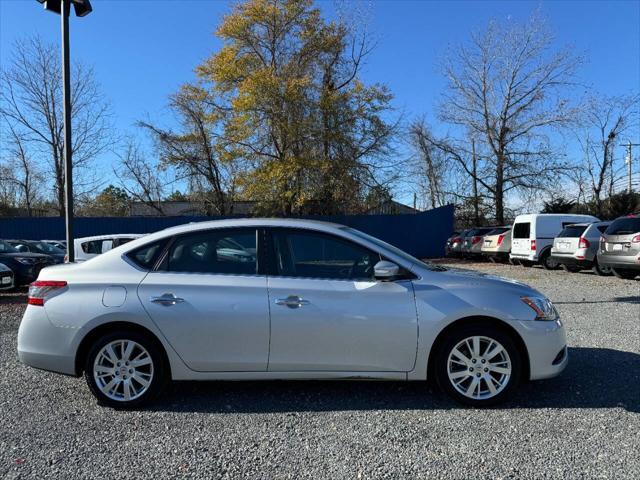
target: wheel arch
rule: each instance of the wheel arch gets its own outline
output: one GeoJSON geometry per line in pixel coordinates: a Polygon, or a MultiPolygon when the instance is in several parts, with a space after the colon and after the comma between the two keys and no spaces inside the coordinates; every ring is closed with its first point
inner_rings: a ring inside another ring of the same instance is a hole
{"type": "Polygon", "coordinates": [[[88,332],[81,341],[76,352],[75,361],[75,372],[76,376],[81,376],[84,369],[84,364],[92,344],[101,336],[117,330],[122,330],[139,333],[150,338],[157,346],[162,354],[164,365],[169,378],[171,378],[171,365],[165,347],[157,336],[150,330],[142,325],[131,322],[123,321],[112,321],[97,326],[88,332]]]}
{"type": "Polygon", "coordinates": [[[494,317],[482,316],[471,316],[461,318],[450,323],[439,332],[431,347],[428,358],[427,369],[427,381],[431,382],[435,380],[435,359],[439,351],[448,335],[461,327],[473,325],[489,326],[498,329],[507,334],[513,339],[523,360],[522,365],[522,379],[530,379],[530,363],[528,350],[524,341],[518,332],[514,328],[504,321],[494,317]]]}

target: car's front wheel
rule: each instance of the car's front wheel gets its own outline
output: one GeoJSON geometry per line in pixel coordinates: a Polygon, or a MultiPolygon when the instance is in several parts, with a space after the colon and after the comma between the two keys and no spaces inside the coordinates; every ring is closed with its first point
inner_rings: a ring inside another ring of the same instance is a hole
{"type": "Polygon", "coordinates": [[[105,335],[96,340],[91,347],[87,356],[84,370],[87,383],[92,393],[97,399],[99,404],[119,408],[132,408],[141,406],[153,400],[163,388],[166,382],[166,370],[160,348],[155,341],[147,336],[137,332],[123,331],[117,331],[105,335]]]}
{"type": "Polygon", "coordinates": [[[624,279],[632,280],[633,279],[640,274],[640,272],[636,270],[631,269],[617,268],[613,268],[612,270],[614,275],[619,278],[624,279]]]}
{"type": "Polygon", "coordinates": [[[443,341],[437,355],[435,369],[437,381],[442,389],[460,403],[478,407],[488,406],[504,401],[517,386],[520,380],[522,365],[521,355],[510,335],[495,327],[475,325],[458,328],[443,341]]]}

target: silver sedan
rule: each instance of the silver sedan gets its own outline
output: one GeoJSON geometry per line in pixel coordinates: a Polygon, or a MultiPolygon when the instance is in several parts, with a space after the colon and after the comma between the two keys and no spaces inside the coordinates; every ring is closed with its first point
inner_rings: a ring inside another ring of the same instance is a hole
{"type": "Polygon", "coordinates": [[[393,246],[354,229],[340,225],[303,220],[247,219],[197,223],[171,228],[138,239],[85,262],[45,268],[29,290],[28,305],[18,333],[18,353],[22,362],[37,368],[83,377],[100,404],[122,408],[136,407],[153,399],[170,380],[343,379],[434,380],[457,401],[476,406],[490,405],[506,399],[523,379],[545,379],[559,374],[567,365],[566,333],[554,307],[544,295],[523,284],[496,277],[442,268],[416,259],[393,246]]]}

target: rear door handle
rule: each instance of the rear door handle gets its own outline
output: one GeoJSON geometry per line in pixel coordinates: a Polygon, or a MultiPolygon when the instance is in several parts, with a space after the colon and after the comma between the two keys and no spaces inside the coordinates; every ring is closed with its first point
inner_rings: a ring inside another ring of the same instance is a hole
{"type": "Polygon", "coordinates": [[[297,308],[301,307],[305,305],[309,305],[310,303],[309,301],[301,298],[300,296],[291,295],[286,298],[281,298],[275,300],[276,305],[285,306],[289,308],[297,308]]]}
{"type": "Polygon", "coordinates": [[[160,296],[152,296],[150,299],[151,302],[159,304],[165,306],[170,306],[175,305],[179,303],[183,303],[185,299],[174,296],[172,293],[165,293],[160,296]]]}

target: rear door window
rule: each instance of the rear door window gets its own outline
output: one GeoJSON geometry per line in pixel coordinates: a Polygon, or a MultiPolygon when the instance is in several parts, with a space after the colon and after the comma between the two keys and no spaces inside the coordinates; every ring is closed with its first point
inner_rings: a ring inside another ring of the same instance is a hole
{"type": "Polygon", "coordinates": [[[608,235],[627,235],[636,233],[640,231],[640,217],[627,217],[623,218],[620,218],[616,220],[609,226],[605,232],[608,235]]]}
{"type": "Polygon", "coordinates": [[[514,225],[513,232],[513,238],[517,239],[522,238],[526,238],[527,240],[530,236],[530,224],[531,223],[528,222],[524,223],[517,223],[514,225]]]}
{"type": "Polygon", "coordinates": [[[559,238],[577,238],[581,236],[584,232],[588,226],[573,226],[568,226],[563,229],[558,235],[559,238]]]}

